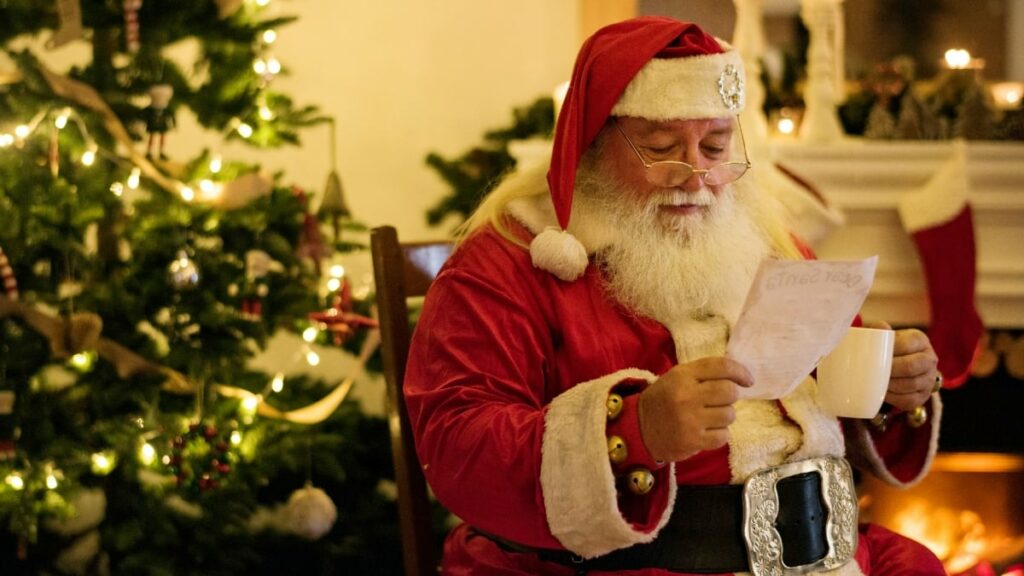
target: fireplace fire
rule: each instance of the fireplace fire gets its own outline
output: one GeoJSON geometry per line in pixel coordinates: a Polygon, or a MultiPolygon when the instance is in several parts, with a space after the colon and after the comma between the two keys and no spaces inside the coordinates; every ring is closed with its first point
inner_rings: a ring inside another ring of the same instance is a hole
{"type": "Polygon", "coordinates": [[[1024,456],[1011,454],[965,453],[939,453],[936,457],[930,474],[919,484],[906,490],[893,488],[870,476],[863,476],[859,488],[862,520],[876,523],[921,542],[935,552],[951,575],[976,576],[1024,576],[1024,456]]]}

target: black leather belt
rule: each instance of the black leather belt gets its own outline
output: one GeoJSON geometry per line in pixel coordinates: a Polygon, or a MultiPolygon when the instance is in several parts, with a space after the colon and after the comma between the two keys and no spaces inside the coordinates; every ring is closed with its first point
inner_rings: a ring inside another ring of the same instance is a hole
{"type": "MultiPolygon", "coordinates": [[[[684,573],[721,573],[750,571],[747,547],[744,536],[744,485],[725,485],[703,486],[679,485],[671,518],[654,541],[614,551],[606,555],[586,560],[568,551],[529,548],[477,531],[493,540],[508,551],[537,554],[543,560],[570,566],[584,572],[590,570],[613,571],[655,567],[684,573]]],[[[829,551],[826,530],[827,510],[822,497],[821,478],[818,472],[807,472],[780,478],[775,484],[779,502],[779,510],[774,526],[783,540],[783,563],[788,566],[812,564],[824,558],[829,551]]]]}

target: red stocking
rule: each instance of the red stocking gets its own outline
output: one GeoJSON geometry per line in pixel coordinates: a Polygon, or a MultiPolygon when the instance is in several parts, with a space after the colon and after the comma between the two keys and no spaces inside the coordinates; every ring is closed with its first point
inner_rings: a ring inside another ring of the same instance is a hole
{"type": "Polygon", "coordinates": [[[983,329],[982,323],[975,306],[976,252],[971,208],[967,202],[968,184],[965,157],[965,144],[959,142],[954,145],[954,157],[920,190],[907,196],[900,204],[900,213],[904,226],[911,235],[917,249],[927,284],[931,318],[929,336],[939,357],[939,368],[945,379],[944,387],[953,388],[964,383],[969,376],[983,329]]]}

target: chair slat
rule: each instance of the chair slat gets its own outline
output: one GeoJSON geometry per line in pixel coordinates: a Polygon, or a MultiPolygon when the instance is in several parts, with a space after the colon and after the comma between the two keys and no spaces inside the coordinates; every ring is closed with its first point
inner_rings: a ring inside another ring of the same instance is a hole
{"type": "Polygon", "coordinates": [[[381,347],[383,369],[387,390],[387,411],[395,473],[405,573],[409,576],[424,576],[438,573],[438,553],[431,527],[431,511],[426,482],[416,455],[413,437],[402,391],[411,336],[407,301],[408,297],[423,296],[452,250],[452,244],[447,242],[400,244],[394,227],[384,226],[371,230],[371,248],[382,342],[381,347]]]}

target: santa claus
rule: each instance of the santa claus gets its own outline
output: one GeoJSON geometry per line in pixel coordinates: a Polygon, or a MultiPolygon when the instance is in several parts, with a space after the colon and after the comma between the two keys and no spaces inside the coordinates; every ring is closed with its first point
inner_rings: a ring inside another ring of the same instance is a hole
{"type": "Polygon", "coordinates": [[[897,485],[913,484],[925,474],[935,452],[941,405],[935,391],[937,359],[925,334],[915,330],[897,330],[886,426],[832,417],[821,410],[812,376],[779,400],[739,400],[739,388],[756,385],[746,367],[722,355],[757,267],[765,258],[805,258],[769,199],[755,189],[737,116],[744,104],[744,69],[736,52],[695,25],[659,17],[644,17],[601,28],[582,46],[557,127],[550,166],[516,175],[493,193],[469,223],[466,237],[438,276],[426,299],[408,360],[405,394],[422,468],[439,501],[464,522],[447,537],[442,570],[450,574],[707,573],[782,574],[784,569],[842,574],[943,574],[940,562],[922,546],[874,525],[858,525],[856,497],[848,460],[897,485]]]}

